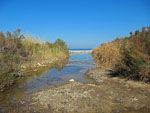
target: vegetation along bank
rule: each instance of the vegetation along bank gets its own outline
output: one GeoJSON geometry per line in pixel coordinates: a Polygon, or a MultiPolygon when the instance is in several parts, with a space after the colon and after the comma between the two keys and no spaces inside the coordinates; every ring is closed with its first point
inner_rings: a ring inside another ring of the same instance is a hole
{"type": "Polygon", "coordinates": [[[94,60],[96,63],[97,67],[104,69],[107,69],[112,70],[115,76],[119,76],[129,78],[127,79],[138,80],[143,81],[149,83],[150,81],[150,27],[144,27],[140,30],[138,30],[134,32],[130,32],[130,36],[125,37],[121,38],[117,38],[117,39],[111,42],[105,43],[96,48],[92,51],[92,55],[94,60]]]}
{"type": "Polygon", "coordinates": [[[68,57],[68,48],[66,44],[63,40],[59,39],[58,39],[53,43],[47,42],[43,42],[31,37],[32,36],[26,36],[22,34],[21,33],[20,29],[15,30],[17,31],[12,32],[8,32],[6,33],[0,32],[0,90],[3,91],[7,87],[13,84],[14,82],[18,77],[23,75],[23,73],[30,69],[32,70],[35,68],[43,66],[47,66],[53,63],[57,63],[59,61],[63,61],[67,59],[68,57]]]}

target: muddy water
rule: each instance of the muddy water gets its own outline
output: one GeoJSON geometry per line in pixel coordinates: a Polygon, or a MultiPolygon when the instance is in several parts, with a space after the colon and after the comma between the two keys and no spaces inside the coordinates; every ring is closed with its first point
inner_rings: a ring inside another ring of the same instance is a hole
{"type": "Polygon", "coordinates": [[[84,74],[86,71],[94,66],[92,58],[90,54],[74,54],[70,56],[68,63],[61,68],[58,67],[49,69],[45,68],[46,69],[42,69],[38,72],[34,72],[31,76],[25,77],[18,81],[17,82],[15,85],[6,91],[2,93],[0,93],[0,113],[10,113],[20,111],[20,109],[24,109],[26,112],[26,109],[29,109],[29,105],[27,104],[28,100],[28,98],[31,94],[36,92],[42,90],[52,87],[54,87],[67,83],[70,79],[74,79],[76,81],[84,83],[91,82],[86,78],[85,78],[84,74]],[[27,105],[28,107],[25,106],[27,105]]]}

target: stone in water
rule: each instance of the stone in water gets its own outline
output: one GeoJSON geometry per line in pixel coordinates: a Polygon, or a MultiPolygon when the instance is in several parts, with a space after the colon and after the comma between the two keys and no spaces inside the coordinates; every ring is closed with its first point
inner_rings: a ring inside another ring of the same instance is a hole
{"type": "Polygon", "coordinates": [[[70,79],[69,82],[74,82],[75,80],[74,79],[70,79]]]}

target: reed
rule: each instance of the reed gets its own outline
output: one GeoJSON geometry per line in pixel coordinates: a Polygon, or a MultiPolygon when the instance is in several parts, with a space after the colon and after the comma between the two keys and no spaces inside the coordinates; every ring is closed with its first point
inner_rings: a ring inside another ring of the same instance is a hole
{"type": "Polygon", "coordinates": [[[18,29],[14,32],[8,32],[6,33],[0,32],[0,89],[2,89],[6,86],[8,86],[13,83],[14,80],[21,74],[22,70],[24,70],[28,68],[33,68],[40,65],[46,65],[53,62],[57,62],[57,60],[64,60],[68,58],[68,48],[66,44],[63,40],[59,39],[58,39],[53,43],[48,42],[44,42],[40,41],[35,38],[23,35],[20,30],[21,29],[18,29]]]}
{"type": "Polygon", "coordinates": [[[103,44],[99,47],[93,50],[92,54],[95,61],[98,67],[107,69],[105,68],[111,69],[115,72],[115,76],[122,76],[126,77],[130,79],[136,80],[140,80],[146,82],[150,82],[150,40],[150,27],[144,27],[140,30],[138,30],[134,32],[130,32],[130,36],[121,38],[108,43],[103,44]]]}

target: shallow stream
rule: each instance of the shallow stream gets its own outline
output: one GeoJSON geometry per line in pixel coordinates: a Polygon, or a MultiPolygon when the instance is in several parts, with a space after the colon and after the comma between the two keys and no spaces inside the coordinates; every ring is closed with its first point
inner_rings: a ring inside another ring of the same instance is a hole
{"type": "Polygon", "coordinates": [[[89,54],[73,54],[71,55],[70,55],[68,63],[60,69],[61,68],[52,68],[44,70],[38,74],[36,73],[30,76],[26,77],[19,81],[12,87],[6,91],[2,93],[0,93],[0,113],[10,113],[13,111],[18,111],[16,110],[22,107],[20,106],[24,104],[24,99],[33,93],[38,92],[36,91],[44,90],[48,88],[55,87],[69,82],[70,79],[74,79],[75,81],[85,83],[90,82],[90,80],[89,80],[84,76],[87,70],[93,67],[94,67],[93,61],[91,55],[89,54]]]}

